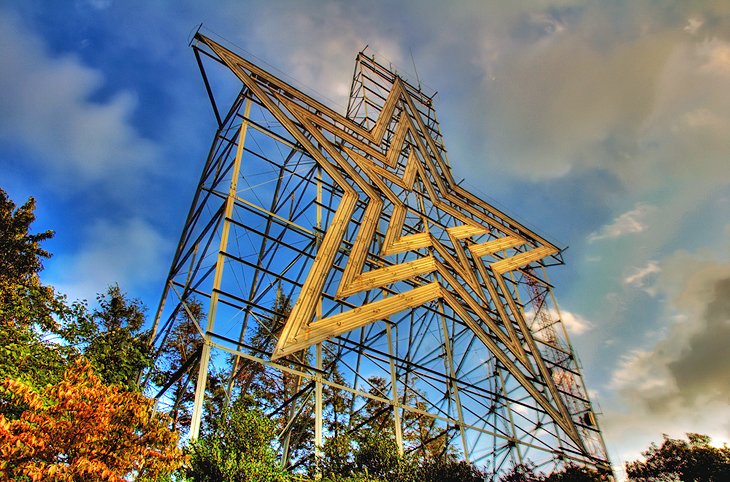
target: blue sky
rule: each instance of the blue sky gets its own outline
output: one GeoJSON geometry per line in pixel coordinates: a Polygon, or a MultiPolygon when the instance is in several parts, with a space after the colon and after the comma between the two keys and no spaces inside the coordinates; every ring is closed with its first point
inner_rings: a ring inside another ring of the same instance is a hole
{"type": "Polygon", "coordinates": [[[200,23],[246,55],[316,91],[319,98],[344,112],[355,54],[364,47],[437,94],[436,108],[456,179],[464,178],[467,187],[564,247],[566,264],[551,271],[558,299],[584,367],[587,382],[603,414],[601,421],[614,464],[633,458],[663,432],[677,437],[688,431],[706,432],[721,441],[730,441],[730,195],[730,3],[717,1],[631,1],[437,2],[245,1],[195,2],[80,0],[61,2],[4,2],[0,8],[0,60],[0,183],[18,203],[32,195],[38,200],[38,229],[56,230],[44,278],[75,298],[90,298],[114,281],[154,310],[212,135],[215,123],[187,39],[200,23]]]}

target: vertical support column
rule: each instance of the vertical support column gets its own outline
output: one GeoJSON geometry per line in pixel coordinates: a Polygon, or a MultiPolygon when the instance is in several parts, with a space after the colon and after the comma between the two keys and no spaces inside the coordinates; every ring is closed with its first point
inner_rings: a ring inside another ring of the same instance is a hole
{"type": "Polygon", "coordinates": [[[322,372],[323,366],[322,343],[317,343],[316,348],[316,367],[318,371],[315,377],[315,455],[317,478],[321,477],[321,463],[323,456],[323,393],[322,372]]]}
{"type": "Polygon", "coordinates": [[[449,377],[449,388],[453,395],[457,410],[457,414],[465,461],[470,464],[469,450],[464,425],[465,425],[458,387],[458,385],[453,381],[457,379],[454,368],[452,352],[449,334],[444,313],[443,302],[439,299],[439,311],[444,339],[444,347],[446,354],[444,361],[449,377]]]}
{"type": "MultiPolygon", "coordinates": [[[[288,422],[283,432],[286,434],[283,443],[282,441],[283,453],[281,461],[281,466],[286,468],[289,464],[289,462],[291,443],[291,428],[294,422],[295,417],[298,415],[297,411],[296,402],[292,400],[289,407],[288,416],[288,422]]],[[[302,379],[301,375],[297,375],[295,385],[292,394],[298,393],[301,388],[302,379]]],[[[304,358],[304,352],[300,352],[299,361],[302,362],[304,358]]]]}
{"type": "MultiPolygon", "coordinates": [[[[313,377],[315,384],[315,406],[314,410],[315,420],[314,448],[316,476],[321,479],[321,462],[323,455],[322,447],[323,445],[323,407],[322,392],[323,388],[322,377],[322,344],[316,344],[315,365],[318,371],[313,377]]],[[[322,210],[322,170],[318,167],[316,179],[316,224],[315,235],[317,238],[317,246],[321,242],[322,210]]],[[[290,430],[285,429],[286,434],[282,443],[283,449],[283,455],[281,461],[282,468],[288,466],[290,453],[291,434],[290,430]]],[[[295,408],[295,404],[292,403],[289,414],[288,428],[293,424],[294,418],[298,415],[295,408]]],[[[316,306],[316,310],[315,319],[320,319],[322,315],[321,300],[316,306]]],[[[297,376],[296,387],[294,393],[298,392],[301,386],[302,376],[297,376]]],[[[305,352],[302,352],[301,361],[305,359],[305,352]]]]}
{"type": "Polygon", "coordinates": [[[198,438],[202,414],[202,408],[206,389],[208,366],[210,361],[211,341],[211,333],[214,329],[220,286],[222,278],[225,258],[224,254],[227,248],[230,225],[229,220],[232,216],[237,190],[237,184],[240,172],[241,162],[247,131],[251,101],[247,98],[245,102],[244,113],[240,130],[239,140],[236,154],[231,172],[231,180],[228,194],[225,204],[223,222],[211,296],[208,316],[196,387],[193,411],[190,428],[190,439],[194,440],[198,438]]]}
{"type": "Polygon", "coordinates": [[[389,320],[385,320],[388,346],[391,378],[391,400],[393,407],[395,436],[397,448],[400,455],[404,453],[400,403],[398,398],[397,381],[397,375],[395,366],[391,324],[389,320]]]}
{"type": "MultiPolygon", "coordinates": [[[[322,343],[316,343],[316,365],[317,373],[315,379],[315,439],[314,444],[317,478],[321,478],[321,464],[323,456],[323,388],[322,378],[323,362],[322,343]]],[[[322,219],[322,188],[321,169],[318,169],[317,176],[317,205],[316,214],[317,236],[321,235],[320,234],[322,219]]],[[[321,301],[318,301],[316,311],[316,319],[320,319],[322,315],[322,308],[321,301]]]]}
{"type": "Polygon", "coordinates": [[[321,238],[322,220],[322,170],[320,166],[317,170],[317,181],[316,202],[317,206],[316,213],[316,235],[318,239],[318,245],[321,238]]]}

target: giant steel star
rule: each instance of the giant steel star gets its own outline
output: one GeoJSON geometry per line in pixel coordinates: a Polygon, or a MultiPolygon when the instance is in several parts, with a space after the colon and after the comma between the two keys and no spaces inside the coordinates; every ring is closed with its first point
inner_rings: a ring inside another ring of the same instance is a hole
{"type": "Polygon", "coordinates": [[[553,245],[458,185],[429,132],[404,82],[397,75],[375,125],[370,130],[341,115],[209,39],[199,36],[273,115],[344,192],[322,240],[310,270],[278,340],[272,359],[280,358],[390,316],[440,300],[450,307],[551,417],[579,446],[583,444],[519,307],[506,284],[506,275],[560,251],[553,245]],[[335,296],[341,299],[372,290],[389,289],[390,295],[381,294],[377,299],[329,316],[317,318],[317,306],[322,302],[324,286],[337,254],[343,252],[343,240],[359,201],[366,205],[335,296]],[[378,258],[410,253],[408,261],[380,266],[367,262],[379,224],[384,218],[388,223],[378,258]],[[450,220],[439,236],[430,231],[427,213],[403,200],[412,193],[450,220]],[[422,232],[405,232],[404,226],[407,215],[421,216],[422,232]],[[534,383],[535,377],[549,390],[549,397],[534,383]],[[491,300],[499,317],[487,311],[491,300]],[[394,135],[384,141],[389,125],[394,135]]]}

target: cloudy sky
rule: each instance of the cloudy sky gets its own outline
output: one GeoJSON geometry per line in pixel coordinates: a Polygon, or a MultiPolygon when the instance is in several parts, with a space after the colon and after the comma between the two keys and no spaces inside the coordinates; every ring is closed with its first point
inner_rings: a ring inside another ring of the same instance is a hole
{"type": "Polygon", "coordinates": [[[472,190],[566,248],[566,264],[551,273],[597,406],[614,465],[634,458],[663,432],[677,437],[688,431],[707,433],[719,441],[730,441],[730,16],[730,3],[723,1],[589,1],[567,0],[519,2],[219,1],[214,8],[195,1],[36,0],[0,3],[0,184],[18,203],[32,195],[38,200],[38,229],[56,229],[44,278],[72,296],[90,298],[113,281],[154,308],[213,132],[214,122],[188,40],[200,23],[246,55],[316,91],[319,98],[344,112],[355,53],[364,48],[437,94],[436,106],[454,172],[472,190]]]}

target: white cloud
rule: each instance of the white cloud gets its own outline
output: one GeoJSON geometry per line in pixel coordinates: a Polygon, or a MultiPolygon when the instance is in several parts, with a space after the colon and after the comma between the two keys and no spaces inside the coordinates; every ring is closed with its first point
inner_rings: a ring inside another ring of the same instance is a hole
{"type": "Polygon", "coordinates": [[[704,73],[726,76],[730,73],[730,43],[714,40],[704,43],[702,46],[700,52],[705,61],[700,68],[704,73]]]}
{"type": "Polygon", "coordinates": [[[565,310],[561,310],[562,321],[568,332],[572,335],[580,335],[588,331],[593,327],[591,323],[587,320],[579,315],[565,310]]]}
{"type": "Polygon", "coordinates": [[[124,91],[117,92],[108,101],[94,101],[92,97],[106,81],[101,73],[84,65],[79,58],[72,54],[57,56],[50,53],[41,39],[9,14],[0,12],[0,42],[4,47],[0,52],[4,72],[0,79],[0,109],[4,119],[0,126],[0,138],[3,142],[23,148],[32,153],[45,174],[62,181],[89,182],[105,181],[120,184],[133,178],[137,168],[150,168],[159,153],[158,147],[147,139],[143,138],[131,124],[131,116],[136,107],[135,93],[124,91]]]}
{"type": "MultiPolygon", "coordinates": [[[[495,60],[484,66],[485,75],[497,78],[484,85],[485,98],[471,101],[483,103],[489,121],[485,126],[485,150],[494,154],[494,165],[523,177],[538,179],[561,177],[573,171],[586,168],[621,172],[635,162],[634,151],[643,123],[652,113],[655,103],[655,90],[675,41],[670,33],[659,31],[644,35],[632,34],[631,39],[623,42],[605,42],[618,32],[609,32],[612,13],[601,7],[582,7],[576,8],[576,14],[557,19],[560,13],[550,12],[559,28],[545,33],[544,21],[524,20],[519,30],[527,33],[499,32],[500,38],[488,42],[498,45],[499,54],[490,57],[495,60]],[[506,158],[514,162],[503,163],[506,158]]],[[[640,28],[637,20],[628,18],[621,28],[629,31],[640,28]]],[[[548,10],[536,6],[533,10],[548,10]]],[[[494,35],[485,33],[490,40],[494,35]]]]}
{"type": "MultiPolygon", "coordinates": [[[[392,35],[384,32],[385,24],[373,15],[363,15],[358,6],[339,2],[322,2],[316,7],[319,11],[315,16],[309,11],[298,8],[296,3],[289,5],[282,3],[272,8],[270,2],[265,2],[266,6],[261,8],[261,14],[245,33],[246,37],[257,39],[261,55],[277,59],[276,64],[286,73],[274,72],[288,80],[295,79],[297,87],[316,90],[315,98],[324,98],[333,108],[344,113],[348,100],[355,54],[370,45],[369,54],[375,53],[379,62],[401,64],[403,59],[400,47],[392,35]],[[287,35],[271,35],[284,28],[287,35]]],[[[240,4],[236,2],[236,7],[240,9],[240,4]]],[[[255,8],[247,5],[246,9],[255,8]]]]}
{"type": "Polygon", "coordinates": [[[726,134],[730,128],[730,97],[726,95],[725,87],[730,80],[730,42],[717,39],[706,41],[677,45],[664,66],[664,73],[656,88],[656,104],[651,115],[646,118],[641,128],[634,153],[636,162],[619,172],[626,186],[632,189],[659,189],[669,186],[682,193],[686,198],[705,199],[716,189],[730,182],[730,172],[727,168],[727,159],[730,154],[730,142],[726,134]]]}
{"type": "MultiPolygon", "coordinates": [[[[581,316],[575,313],[561,309],[559,313],[554,309],[550,309],[545,312],[548,320],[560,320],[570,336],[576,336],[581,335],[592,329],[593,325],[587,320],[581,316]]],[[[538,325],[538,320],[536,320],[534,311],[530,310],[525,313],[525,318],[534,330],[539,330],[538,325]]],[[[552,325],[553,329],[560,330],[559,325],[552,325]]],[[[558,330],[558,334],[562,339],[562,334],[558,330]]]]}
{"type": "MultiPolygon", "coordinates": [[[[481,70],[481,89],[472,89],[452,116],[469,115],[472,120],[456,124],[456,133],[445,138],[450,150],[461,154],[473,171],[537,181],[595,171],[617,183],[617,189],[595,192],[613,207],[619,197],[629,201],[671,197],[674,191],[685,205],[673,206],[677,217],[703,202],[730,179],[727,161],[730,156],[730,99],[726,87],[730,78],[730,49],[727,8],[707,4],[700,7],[678,7],[670,11],[635,2],[617,9],[601,4],[577,2],[569,7],[539,4],[514,8],[510,15],[499,12],[491,24],[486,14],[480,28],[465,22],[480,48],[466,53],[481,70]]],[[[596,232],[597,239],[612,234],[596,232]]],[[[672,235],[668,227],[661,234],[672,235]]]]}
{"type": "Polygon", "coordinates": [[[687,20],[687,25],[682,29],[692,35],[694,35],[702,26],[704,22],[701,18],[695,17],[691,17],[687,20]]]}
{"type": "Polygon", "coordinates": [[[606,411],[604,425],[608,440],[622,441],[614,450],[622,461],[638,458],[640,450],[645,449],[650,441],[659,441],[662,432],[679,438],[686,432],[706,433],[716,439],[726,440],[730,435],[730,352],[726,349],[730,337],[730,263],[717,261],[707,257],[679,252],[662,263],[663,269],[658,275],[656,286],[671,303],[660,315],[660,320],[667,320],[656,331],[644,333],[645,342],[642,347],[632,349],[623,354],[613,372],[609,387],[616,395],[606,411]]]}
{"type": "Polygon", "coordinates": [[[639,233],[646,230],[647,226],[645,218],[657,208],[653,206],[641,204],[629,211],[622,214],[615,218],[612,222],[587,237],[589,242],[605,239],[611,239],[621,237],[630,234],[639,233]]]}
{"type": "Polygon", "coordinates": [[[165,276],[172,244],[153,228],[153,226],[139,218],[133,218],[114,224],[106,220],[99,220],[91,224],[86,230],[85,240],[78,248],[76,254],[59,255],[50,263],[44,277],[71,299],[93,299],[97,293],[105,290],[107,286],[117,283],[126,291],[132,292],[143,288],[149,283],[159,283],[165,276]]]}
{"type": "Polygon", "coordinates": [[[642,393],[641,397],[647,401],[665,397],[676,390],[676,386],[671,379],[664,363],[659,362],[655,352],[642,349],[635,349],[623,354],[613,373],[610,384],[612,388],[623,390],[637,390],[642,393]]]}
{"type": "MultiPolygon", "coordinates": [[[[649,261],[646,265],[640,268],[633,268],[628,276],[624,276],[623,283],[630,286],[641,288],[645,288],[647,283],[647,279],[656,274],[660,273],[661,269],[659,265],[656,261],[649,261]]],[[[653,290],[650,288],[646,289],[651,294],[653,294],[653,290]]]]}

